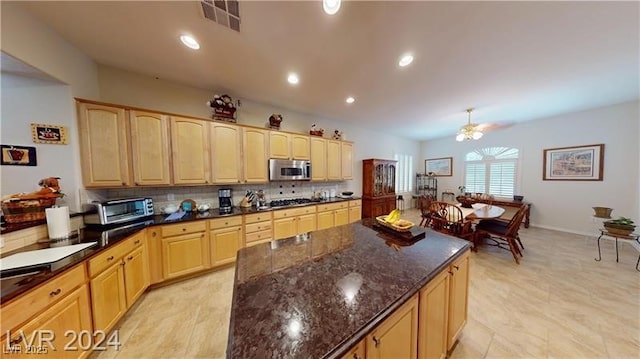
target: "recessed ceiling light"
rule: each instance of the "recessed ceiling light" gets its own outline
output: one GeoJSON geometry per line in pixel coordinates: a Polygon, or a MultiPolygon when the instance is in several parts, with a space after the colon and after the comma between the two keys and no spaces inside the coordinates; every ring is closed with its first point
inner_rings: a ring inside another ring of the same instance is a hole
{"type": "Polygon", "coordinates": [[[413,56],[409,54],[407,54],[402,56],[398,64],[399,64],[399,66],[403,67],[407,66],[412,63],[413,60],[413,56]]]}
{"type": "Polygon", "coordinates": [[[352,97],[347,97],[346,99],[346,103],[351,104],[355,102],[355,99],[352,97]]]}
{"type": "Polygon", "coordinates": [[[323,0],[323,9],[327,15],[333,15],[335,14],[339,11],[341,4],[341,0],[323,0]]]}
{"type": "Polygon", "coordinates": [[[297,74],[293,73],[290,73],[288,76],[287,80],[289,83],[294,85],[299,83],[299,79],[297,74]]]}
{"type": "Polygon", "coordinates": [[[181,38],[180,39],[184,45],[192,49],[197,50],[201,47],[200,46],[198,42],[192,37],[188,35],[183,35],[179,37],[181,38]]]}

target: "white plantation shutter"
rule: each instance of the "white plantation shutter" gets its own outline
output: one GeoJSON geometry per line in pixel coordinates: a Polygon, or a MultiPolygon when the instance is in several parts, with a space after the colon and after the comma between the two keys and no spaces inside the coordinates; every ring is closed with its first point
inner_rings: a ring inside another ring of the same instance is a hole
{"type": "Polygon", "coordinates": [[[465,157],[465,191],[473,193],[487,193],[497,197],[511,198],[516,193],[517,185],[517,166],[519,153],[518,149],[503,147],[489,147],[467,153],[465,157]]]}
{"type": "Polygon", "coordinates": [[[396,169],[396,193],[411,192],[413,189],[413,160],[412,156],[408,155],[398,154],[394,154],[394,160],[398,161],[396,169]]]}

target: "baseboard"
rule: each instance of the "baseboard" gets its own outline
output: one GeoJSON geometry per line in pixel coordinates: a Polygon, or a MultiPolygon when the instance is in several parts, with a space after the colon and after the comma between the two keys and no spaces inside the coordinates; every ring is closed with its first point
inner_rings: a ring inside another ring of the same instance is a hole
{"type": "Polygon", "coordinates": [[[585,232],[573,230],[565,228],[561,228],[552,226],[540,225],[531,223],[530,226],[531,227],[539,228],[544,229],[551,230],[568,233],[584,236],[591,238],[595,240],[598,236],[599,234],[598,233],[590,232],[585,232]]]}

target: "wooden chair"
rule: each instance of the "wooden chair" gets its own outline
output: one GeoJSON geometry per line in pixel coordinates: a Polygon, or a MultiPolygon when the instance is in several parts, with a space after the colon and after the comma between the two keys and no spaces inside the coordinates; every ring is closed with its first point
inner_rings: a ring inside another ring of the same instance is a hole
{"type": "Polygon", "coordinates": [[[526,205],[522,205],[509,222],[491,219],[492,220],[482,220],[476,225],[474,239],[474,247],[477,247],[479,243],[482,239],[487,237],[493,241],[495,246],[508,250],[511,252],[517,264],[519,264],[519,257],[523,256],[520,248],[524,249],[518,233],[522,221],[525,215],[527,209],[526,205]]]}
{"type": "Polygon", "coordinates": [[[473,238],[473,232],[471,226],[472,222],[465,219],[463,214],[459,207],[451,203],[439,201],[433,201],[429,208],[430,227],[435,230],[444,233],[468,240],[475,244],[473,238]]]}
{"type": "Polygon", "coordinates": [[[420,226],[425,227],[429,226],[430,222],[429,208],[431,204],[434,199],[431,195],[422,195],[417,198],[418,209],[419,208],[421,212],[421,217],[422,219],[420,223],[420,226]]]}

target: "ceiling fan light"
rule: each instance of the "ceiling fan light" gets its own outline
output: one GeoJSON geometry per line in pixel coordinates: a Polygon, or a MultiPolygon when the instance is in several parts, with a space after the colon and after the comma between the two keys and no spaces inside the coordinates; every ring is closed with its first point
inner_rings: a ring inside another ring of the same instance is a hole
{"type": "Polygon", "coordinates": [[[476,140],[480,139],[483,135],[483,133],[479,131],[475,131],[472,136],[474,140],[476,140]]]}
{"type": "Polygon", "coordinates": [[[465,137],[466,136],[462,133],[459,133],[456,137],[456,141],[460,142],[464,141],[465,137]]]}

